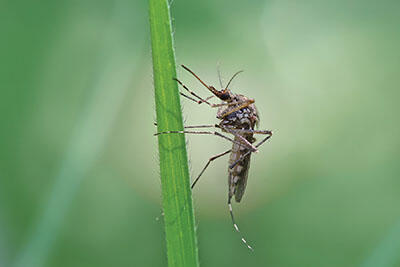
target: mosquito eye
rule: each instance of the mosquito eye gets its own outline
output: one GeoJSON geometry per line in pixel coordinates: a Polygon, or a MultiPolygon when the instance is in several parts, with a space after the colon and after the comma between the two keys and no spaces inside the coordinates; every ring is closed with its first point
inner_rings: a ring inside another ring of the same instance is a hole
{"type": "Polygon", "coordinates": [[[222,100],[226,100],[230,99],[230,97],[229,93],[223,93],[218,97],[222,100]]]}

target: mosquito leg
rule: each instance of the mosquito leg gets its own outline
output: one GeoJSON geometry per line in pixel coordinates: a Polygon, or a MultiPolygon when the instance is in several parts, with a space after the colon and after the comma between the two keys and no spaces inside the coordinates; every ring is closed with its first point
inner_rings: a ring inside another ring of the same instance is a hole
{"type": "MultiPolygon", "coordinates": [[[[180,94],[190,100],[199,104],[206,103],[202,101],[201,100],[197,100],[189,96],[184,94],[185,93],[180,92],[180,94]]],[[[205,99],[205,100],[209,101],[208,100],[214,97],[214,95],[212,96],[210,96],[205,99]]],[[[211,105],[213,105],[212,103],[211,105]]]]}
{"type": "MultiPolygon", "coordinates": [[[[215,132],[209,131],[167,131],[163,132],[160,132],[153,135],[155,136],[163,134],[173,134],[171,133],[182,134],[186,133],[189,134],[200,134],[211,135],[215,135],[227,140],[233,143],[240,145],[246,145],[248,144],[244,144],[224,135],[223,135],[218,132],[214,131],[215,132]]],[[[253,147],[249,147],[250,151],[253,151],[253,147]]]]}
{"type": "MultiPolygon", "coordinates": [[[[260,130],[244,129],[238,129],[231,127],[223,127],[225,128],[235,132],[239,134],[245,133],[256,134],[261,134],[272,135],[272,131],[268,130],[260,130]]],[[[218,125],[215,127],[219,127],[218,125]]]]}
{"type": "Polygon", "coordinates": [[[200,102],[200,101],[193,98],[181,92],[180,91],[180,95],[184,96],[185,97],[190,100],[199,104],[203,103],[204,102],[200,102]]]}
{"type": "MultiPolygon", "coordinates": [[[[214,124],[215,125],[204,125],[188,126],[184,126],[185,129],[192,128],[219,128],[218,125],[214,124]]],[[[158,123],[154,122],[154,125],[157,126],[157,124],[158,123]]]]}
{"type": "MultiPolygon", "coordinates": [[[[228,130],[239,134],[244,133],[265,134],[270,134],[270,132],[272,136],[272,132],[268,130],[261,130],[243,129],[237,129],[232,127],[224,126],[223,127],[217,124],[214,124],[210,125],[196,125],[184,126],[185,129],[194,128],[211,128],[226,129],[228,130]]],[[[157,124],[158,123],[154,122],[154,125],[157,126],[157,124]]]]}
{"type": "Polygon", "coordinates": [[[258,151],[256,147],[251,144],[248,140],[239,134],[234,130],[230,128],[226,127],[219,127],[222,129],[232,134],[243,142],[247,147],[251,149],[250,151],[253,152],[257,153],[258,151]]]}
{"type": "MultiPolygon", "coordinates": [[[[213,107],[230,106],[239,105],[237,110],[235,109],[236,112],[238,110],[244,108],[255,102],[253,99],[249,99],[245,101],[238,101],[230,102],[215,104],[211,104],[212,108],[213,107]]],[[[231,111],[229,114],[232,113],[231,111]]]]}
{"type": "MultiPolygon", "coordinates": [[[[241,155],[239,159],[229,166],[230,169],[232,169],[241,161],[249,154],[253,151],[250,151],[246,152],[247,153],[241,155]]],[[[272,134],[272,132],[269,132],[271,133],[257,144],[254,146],[257,148],[259,147],[264,143],[270,138],[271,138],[272,134]]]]}
{"type": "MultiPolygon", "coordinates": [[[[205,99],[208,100],[216,96],[214,95],[210,96],[205,99]]],[[[202,103],[203,103],[203,102],[202,101],[202,103]]]]}
{"type": "Polygon", "coordinates": [[[245,107],[249,105],[255,101],[251,99],[250,99],[246,101],[225,103],[218,104],[214,104],[210,103],[207,101],[216,95],[208,97],[205,99],[199,96],[191,90],[178,79],[177,78],[173,78],[173,80],[177,81],[183,88],[193,96],[196,97],[194,98],[189,96],[181,92],[179,93],[183,96],[190,100],[199,104],[205,103],[212,107],[231,106],[243,103],[238,108],[229,113],[229,114],[235,111],[245,107]],[[199,99],[199,100],[194,99],[196,98],[199,99]]]}
{"type": "MultiPolygon", "coordinates": [[[[213,124],[215,125],[205,125],[187,126],[183,127],[186,129],[195,128],[213,128],[213,127],[225,130],[241,140],[241,142],[236,141],[232,139],[217,132],[195,131],[170,131],[162,132],[154,134],[156,137],[156,135],[173,133],[177,133],[200,134],[207,134],[219,136],[236,144],[243,145],[250,149],[250,152],[254,152],[256,153],[258,152],[257,148],[260,144],[255,146],[253,145],[247,140],[242,136],[241,137],[240,133],[246,133],[265,134],[272,135],[272,132],[267,130],[256,130],[236,129],[228,127],[222,127],[217,124],[213,124]]],[[[241,159],[242,161],[242,156],[238,161],[233,164],[236,165],[241,159]]],[[[153,124],[157,125],[157,123],[153,124]]]]}
{"type": "Polygon", "coordinates": [[[216,155],[210,158],[200,173],[194,181],[191,186],[192,190],[204,172],[210,164],[210,163],[216,159],[225,155],[231,152],[231,150],[227,150],[229,151],[226,151],[222,153],[216,155]]]}
{"type": "MultiPolygon", "coordinates": [[[[181,92],[180,93],[181,95],[190,100],[198,104],[206,103],[212,107],[212,108],[224,106],[230,106],[239,104],[248,103],[247,101],[235,102],[226,103],[222,103],[216,104],[210,103],[207,101],[215,96],[210,96],[205,99],[201,100],[197,100],[181,92]]],[[[240,107],[239,109],[243,108],[244,107],[240,107]]],[[[252,103],[254,102],[250,102],[250,104],[252,103]]],[[[247,104],[246,106],[248,106],[247,104]]]]}
{"type": "Polygon", "coordinates": [[[207,100],[202,98],[195,93],[184,85],[181,81],[175,78],[172,78],[176,81],[188,92],[193,96],[198,99],[199,99],[198,101],[193,98],[186,95],[182,93],[180,94],[185,97],[186,97],[191,100],[199,104],[204,103],[202,102],[206,103],[211,106],[211,105],[207,100]]]}
{"type": "Polygon", "coordinates": [[[232,197],[230,192],[229,191],[228,198],[228,205],[231,218],[233,225],[236,231],[241,235],[241,239],[244,244],[252,251],[254,251],[254,250],[247,242],[241,233],[238,226],[235,221],[232,207],[231,200],[232,197]]]}
{"type": "Polygon", "coordinates": [[[272,132],[270,132],[269,135],[257,144],[256,145],[257,148],[267,141],[268,139],[272,137],[272,132]]]}
{"type": "Polygon", "coordinates": [[[195,126],[184,126],[185,129],[192,128],[214,128],[218,126],[214,125],[197,125],[195,126]]]}

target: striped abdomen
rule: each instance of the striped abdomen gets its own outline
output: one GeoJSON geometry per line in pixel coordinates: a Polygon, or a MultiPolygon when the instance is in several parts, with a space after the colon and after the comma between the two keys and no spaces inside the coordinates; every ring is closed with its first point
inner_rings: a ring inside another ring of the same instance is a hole
{"type": "MultiPolygon", "coordinates": [[[[250,161],[251,153],[249,153],[244,159],[237,163],[237,165],[233,169],[228,168],[229,200],[234,194],[236,202],[240,202],[245,190],[247,182],[249,168],[250,166],[250,161]]],[[[229,164],[230,165],[234,164],[244,154],[250,150],[243,145],[240,145],[236,143],[233,143],[232,149],[230,157],[229,164]]],[[[254,140],[252,134],[244,136],[251,144],[254,140]]],[[[240,142],[240,139],[238,137],[234,137],[236,142],[240,142]]]]}

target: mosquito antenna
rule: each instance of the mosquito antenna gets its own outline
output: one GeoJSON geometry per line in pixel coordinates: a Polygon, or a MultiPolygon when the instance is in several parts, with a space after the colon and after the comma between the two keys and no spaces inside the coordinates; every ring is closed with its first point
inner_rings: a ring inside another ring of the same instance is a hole
{"type": "Polygon", "coordinates": [[[241,71],[236,72],[229,81],[226,87],[225,86],[225,91],[227,89],[231,82],[239,73],[243,72],[243,70],[239,70],[241,71]]]}
{"type": "Polygon", "coordinates": [[[244,238],[240,231],[238,226],[235,221],[234,217],[233,212],[231,201],[232,196],[228,196],[228,204],[231,217],[233,225],[236,231],[241,235],[241,239],[244,244],[252,251],[254,251],[254,250],[247,242],[244,238]]]}
{"type": "Polygon", "coordinates": [[[218,61],[217,64],[217,70],[219,81],[221,88],[224,88],[222,81],[220,69],[220,61],[218,61]]]}

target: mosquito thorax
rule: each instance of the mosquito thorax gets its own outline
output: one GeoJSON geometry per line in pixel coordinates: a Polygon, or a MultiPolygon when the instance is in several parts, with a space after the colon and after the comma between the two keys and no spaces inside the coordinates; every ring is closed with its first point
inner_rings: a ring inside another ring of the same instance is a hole
{"type": "Polygon", "coordinates": [[[239,104],[231,106],[225,107],[220,107],[217,113],[217,118],[221,120],[220,125],[225,126],[232,128],[239,129],[253,129],[258,121],[258,117],[257,110],[254,104],[251,104],[245,107],[240,108],[240,103],[250,100],[248,98],[242,95],[235,95],[233,100],[239,103],[239,104]]]}

